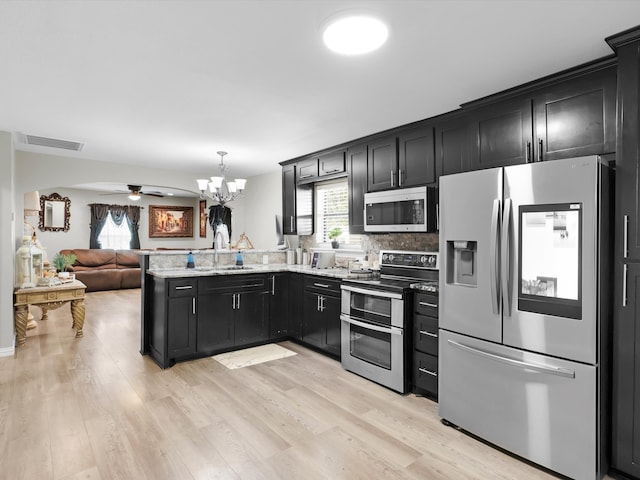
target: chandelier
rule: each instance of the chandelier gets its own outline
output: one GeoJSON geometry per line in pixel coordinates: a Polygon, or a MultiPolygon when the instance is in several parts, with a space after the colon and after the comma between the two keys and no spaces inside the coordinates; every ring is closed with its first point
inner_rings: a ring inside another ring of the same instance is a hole
{"type": "Polygon", "coordinates": [[[217,202],[221,205],[234,200],[243,192],[247,180],[238,178],[233,181],[227,181],[225,174],[227,167],[224,163],[224,157],[228,153],[223,151],[218,151],[217,154],[220,155],[220,162],[218,166],[220,172],[220,176],[213,176],[209,179],[197,179],[198,187],[201,193],[201,197],[205,197],[217,202]]]}

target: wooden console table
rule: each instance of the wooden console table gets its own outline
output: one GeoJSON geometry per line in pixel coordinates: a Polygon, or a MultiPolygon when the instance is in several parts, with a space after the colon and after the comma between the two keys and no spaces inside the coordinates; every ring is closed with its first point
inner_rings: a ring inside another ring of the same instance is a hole
{"type": "Polygon", "coordinates": [[[29,305],[38,306],[42,311],[42,320],[48,320],[48,310],[58,308],[66,303],[70,302],[70,306],[73,323],[72,328],[76,330],[76,338],[82,337],[85,317],[85,293],[86,285],[78,280],[57,285],[28,288],[19,288],[14,290],[14,313],[17,342],[18,347],[25,344],[29,309],[29,305]]]}

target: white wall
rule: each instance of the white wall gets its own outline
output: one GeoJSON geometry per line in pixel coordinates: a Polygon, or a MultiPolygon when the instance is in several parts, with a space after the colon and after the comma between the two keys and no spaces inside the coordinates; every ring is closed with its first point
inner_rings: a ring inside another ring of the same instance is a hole
{"type": "Polygon", "coordinates": [[[232,213],[233,225],[233,236],[237,238],[242,232],[246,234],[256,249],[271,249],[277,246],[275,219],[276,214],[282,214],[282,186],[281,173],[277,172],[252,177],[248,180],[245,193],[241,200],[236,202],[232,213]]]}
{"type": "MultiPolygon", "coordinates": [[[[14,153],[16,158],[16,186],[14,199],[18,210],[22,210],[23,192],[38,190],[41,195],[55,192],[71,199],[71,213],[70,230],[66,232],[37,232],[38,237],[47,250],[50,259],[61,248],[89,248],[89,203],[109,203],[126,204],[131,203],[125,195],[104,196],[98,193],[69,188],[70,185],[98,182],[161,185],[194,191],[198,191],[195,181],[198,175],[177,170],[154,169],[74,158],[19,151],[14,153]]],[[[142,248],[168,247],[173,248],[203,248],[213,246],[213,233],[207,222],[207,238],[199,238],[199,198],[156,197],[144,196],[136,204],[142,206],[139,234],[142,248]],[[194,206],[194,236],[182,238],[148,238],[148,215],[150,204],[194,206]]],[[[275,213],[281,213],[281,176],[279,172],[248,178],[245,196],[229,204],[232,208],[232,242],[236,242],[244,231],[256,248],[272,248],[276,246],[275,227],[275,213]]],[[[21,244],[22,229],[15,236],[15,249],[21,244]]],[[[207,212],[212,202],[207,200],[207,212]]],[[[31,222],[37,222],[37,218],[31,217],[31,222]]]]}
{"type": "MultiPolygon", "coordinates": [[[[0,178],[0,265],[4,268],[0,268],[0,356],[9,356],[14,354],[14,332],[13,299],[15,235],[16,226],[15,217],[14,185],[15,167],[14,152],[11,133],[0,132],[0,169],[3,173],[0,178]]],[[[21,197],[21,206],[23,201],[21,197]]]]}

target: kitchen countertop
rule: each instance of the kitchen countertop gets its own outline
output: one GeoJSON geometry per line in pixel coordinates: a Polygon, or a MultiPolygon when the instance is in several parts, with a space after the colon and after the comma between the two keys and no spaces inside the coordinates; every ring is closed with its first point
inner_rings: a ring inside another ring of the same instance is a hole
{"type": "Polygon", "coordinates": [[[218,267],[197,267],[193,269],[181,268],[167,268],[148,270],[147,273],[160,278],[173,278],[196,277],[261,273],[288,272],[292,272],[344,279],[349,278],[365,278],[369,277],[370,273],[349,273],[347,268],[315,269],[308,265],[286,264],[254,264],[242,269],[233,269],[234,266],[226,265],[218,267]]]}

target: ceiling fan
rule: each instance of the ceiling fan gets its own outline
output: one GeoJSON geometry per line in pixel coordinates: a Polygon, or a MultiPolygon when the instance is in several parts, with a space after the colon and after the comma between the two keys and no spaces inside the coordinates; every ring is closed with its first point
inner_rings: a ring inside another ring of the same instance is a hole
{"type": "Polygon", "coordinates": [[[161,198],[165,196],[160,192],[156,191],[143,191],[141,185],[133,185],[129,184],[127,187],[129,191],[127,192],[123,190],[113,193],[103,194],[106,195],[114,195],[119,194],[128,193],[128,198],[133,201],[136,201],[140,199],[142,195],[153,196],[161,198]]]}

